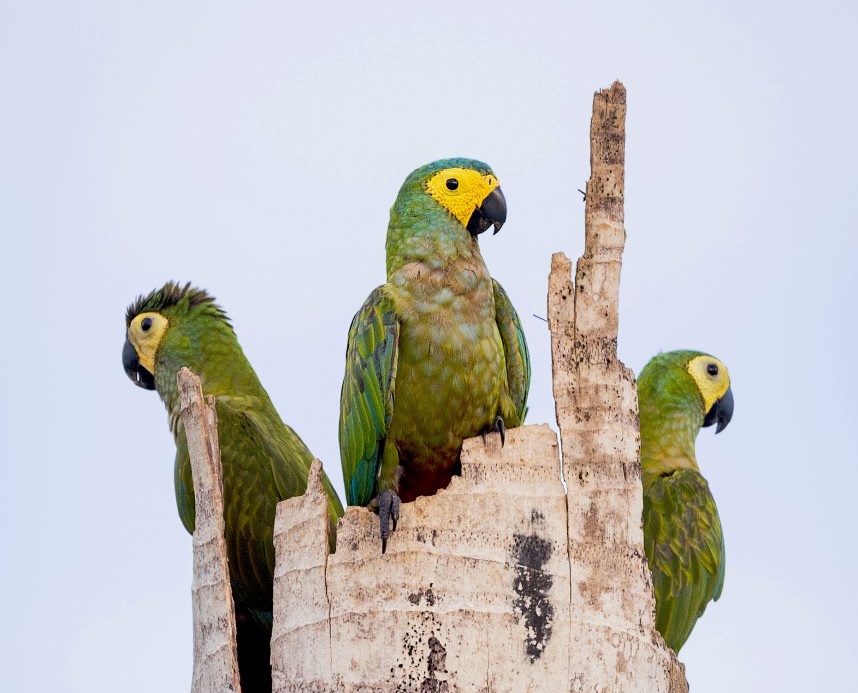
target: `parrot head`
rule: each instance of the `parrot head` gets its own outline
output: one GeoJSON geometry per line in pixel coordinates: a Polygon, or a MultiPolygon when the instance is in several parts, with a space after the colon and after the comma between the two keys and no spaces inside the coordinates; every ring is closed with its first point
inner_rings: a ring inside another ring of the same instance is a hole
{"type": "Polygon", "coordinates": [[[684,350],[657,354],[646,366],[641,373],[639,380],[639,387],[643,384],[647,392],[652,388],[665,394],[665,399],[679,403],[683,401],[698,402],[702,418],[700,426],[705,427],[716,425],[716,434],[724,430],[731,421],[734,409],[734,402],[728,369],[720,360],[708,354],[696,351],[684,350]]]}
{"type": "Polygon", "coordinates": [[[428,197],[432,204],[439,206],[445,213],[457,221],[474,237],[494,226],[494,233],[498,232],[506,221],[507,211],[506,201],[496,177],[489,166],[479,161],[462,158],[452,158],[432,162],[412,172],[406,179],[400,191],[394,208],[413,205],[421,197],[428,197]]]}
{"type": "Polygon", "coordinates": [[[704,418],[702,426],[706,427],[716,424],[716,434],[724,430],[732,418],[734,407],[734,402],[728,370],[720,360],[712,356],[702,353],[690,358],[685,368],[692,377],[703,399],[704,418]]]}
{"type": "Polygon", "coordinates": [[[415,262],[428,264],[434,268],[441,268],[452,260],[479,255],[478,235],[491,228],[497,233],[506,221],[507,206],[497,178],[489,166],[476,160],[460,158],[452,158],[433,162],[414,171],[406,178],[391,209],[387,238],[387,273],[389,278],[396,270],[415,262]]]}
{"type": "Polygon", "coordinates": [[[426,191],[437,203],[462,224],[472,236],[476,236],[494,226],[494,235],[500,230],[506,220],[507,210],[505,198],[499,186],[498,180],[487,165],[474,160],[460,159],[448,159],[429,164],[411,174],[423,182],[426,191]]]}
{"type": "Polygon", "coordinates": [[[162,386],[173,387],[176,374],[182,366],[187,366],[199,374],[204,371],[205,349],[200,348],[208,333],[226,329],[232,334],[232,328],[224,312],[206,291],[191,287],[190,282],[183,287],[173,282],[169,283],[145,296],[141,296],[128,307],[126,314],[126,338],[122,352],[123,367],[127,375],[137,386],[149,390],[157,390],[163,395],[162,386]]]}

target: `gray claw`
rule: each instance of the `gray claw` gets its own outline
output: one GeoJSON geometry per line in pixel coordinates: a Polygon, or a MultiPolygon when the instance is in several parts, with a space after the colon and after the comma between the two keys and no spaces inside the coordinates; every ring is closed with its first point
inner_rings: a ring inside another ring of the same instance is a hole
{"type": "Polygon", "coordinates": [[[400,507],[401,501],[397,494],[388,489],[380,493],[377,497],[378,507],[378,511],[380,522],[380,532],[382,544],[382,555],[386,552],[387,541],[391,532],[390,525],[392,519],[393,531],[395,531],[400,515],[400,507]]]}
{"type": "Polygon", "coordinates": [[[499,432],[501,441],[502,448],[505,444],[505,436],[506,430],[505,423],[502,417],[498,415],[492,425],[485,428],[482,432],[482,436],[484,444],[488,443],[486,437],[489,432],[499,432]]]}
{"type": "Polygon", "coordinates": [[[495,430],[499,432],[501,440],[502,448],[505,444],[505,437],[506,429],[504,420],[501,416],[497,416],[495,420],[494,425],[495,430]]]}

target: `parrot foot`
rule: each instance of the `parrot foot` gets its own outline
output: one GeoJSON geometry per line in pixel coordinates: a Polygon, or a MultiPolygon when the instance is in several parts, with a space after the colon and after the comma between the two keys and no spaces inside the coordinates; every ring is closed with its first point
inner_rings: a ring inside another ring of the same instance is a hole
{"type": "Polygon", "coordinates": [[[501,446],[503,447],[505,443],[505,438],[506,428],[504,420],[501,416],[497,416],[493,424],[485,428],[482,433],[484,444],[486,443],[487,434],[493,432],[499,432],[501,440],[501,446]]]}
{"type": "Polygon", "coordinates": [[[386,552],[387,543],[390,533],[395,530],[399,519],[401,502],[399,496],[389,489],[380,493],[375,500],[377,504],[380,523],[380,533],[382,545],[382,555],[386,552]],[[389,525],[392,519],[392,530],[389,525]]]}

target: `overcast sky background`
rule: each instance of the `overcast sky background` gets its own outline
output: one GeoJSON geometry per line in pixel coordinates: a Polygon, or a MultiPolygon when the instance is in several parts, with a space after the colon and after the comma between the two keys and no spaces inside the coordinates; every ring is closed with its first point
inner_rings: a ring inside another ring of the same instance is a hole
{"type": "Polygon", "coordinates": [[[484,258],[521,314],[534,363],[528,422],[556,425],[551,394],[549,336],[543,317],[551,252],[577,257],[583,248],[583,188],[589,173],[588,131],[593,92],[620,78],[628,89],[626,207],[627,242],[621,288],[619,354],[636,373],[657,351],[692,347],[714,353],[730,367],[736,401],[734,421],[717,439],[708,428],[698,440],[698,459],[718,502],[728,547],[724,597],[708,609],[681,654],[694,693],[854,689],[856,548],[855,447],[856,337],[856,19],[847,3],[439,3],[241,3],[3,3],[0,7],[0,293],[2,301],[0,480],[0,668],[6,691],[186,692],[191,678],[191,540],[178,521],[173,490],[173,443],[158,395],[133,387],[120,366],[126,305],[171,278],[208,288],[231,315],[240,341],[280,412],[321,459],[341,491],[336,424],[346,336],[351,317],[371,290],[384,281],[384,242],[389,209],[406,174],[424,163],[447,156],[479,157],[495,169],[509,204],[509,219],[500,235],[480,237],[484,258]]]}

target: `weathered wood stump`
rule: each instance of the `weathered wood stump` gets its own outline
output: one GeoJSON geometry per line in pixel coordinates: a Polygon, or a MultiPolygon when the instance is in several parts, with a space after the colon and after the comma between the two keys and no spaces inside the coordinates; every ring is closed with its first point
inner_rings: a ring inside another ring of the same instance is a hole
{"type": "Polygon", "coordinates": [[[186,431],[196,499],[196,519],[193,537],[193,578],[192,593],[194,660],[192,679],[192,693],[224,693],[228,691],[240,692],[236,645],[236,629],[234,607],[229,578],[224,530],[222,472],[217,430],[217,415],[213,396],[204,399],[200,381],[189,369],[183,367],[176,376],[180,392],[182,421],[186,431]]]}
{"type": "Polygon", "coordinates": [[[317,470],[312,475],[307,495],[280,503],[275,531],[276,552],[283,569],[275,578],[274,691],[322,690],[327,691],[564,690],[569,646],[569,564],[566,555],[566,496],[561,482],[556,433],[544,425],[509,430],[505,447],[497,434],[464,442],[461,476],[438,494],[404,505],[399,527],[392,535],[385,555],[381,555],[377,516],[364,508],[350,508],[338,527],[337,552],[328,557],[323,529],[325,507],[317,470]]]}

